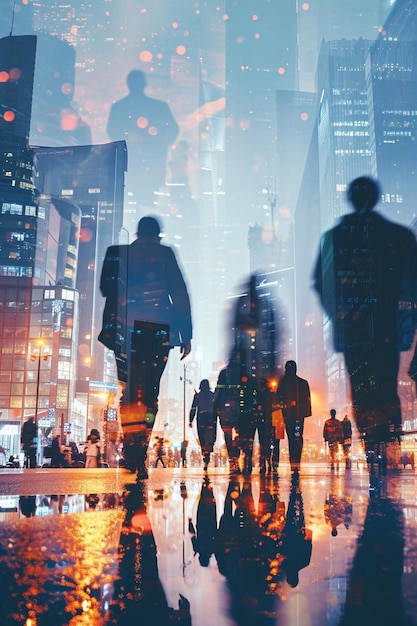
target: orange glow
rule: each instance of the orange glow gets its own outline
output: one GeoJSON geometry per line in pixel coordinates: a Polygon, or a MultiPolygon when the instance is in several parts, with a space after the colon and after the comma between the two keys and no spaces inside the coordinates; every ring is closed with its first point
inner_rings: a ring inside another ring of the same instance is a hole
{"type": "Polygon", "coordinates": [[[62,130],[67,131],[71,131],[76,129],[78,125],[78,119],[76,114],[67,110],[63,110],[61,113],[61,126],[62,130]]]}
{"type": "Polygon", "coordinates": [[[278,69],[278,74],[282,75],[285,74],[285,68],[281,67],[279,68],[278,69]]]}
{"type": "Polygon", "coordinates": [[[63,83],[61,87],[61,92],[65,95],[71,95],[73,90],[72,87],[72,85],[70,83],[66,82],[67,83],[63,83]]]}
{"type": "Polygon", "coordinates": [[[172,24],[172,28],[175,29],[177,29],[179,26],[178,22],[173,22],[172,24]]]}
{"type": "Polygon", "coordinates": [[[302,4],[302,10],[307,11],[308,11],[310,7],[309,3],[306,2],[302,4]]]}
{"type": "Polygon", "coordinates": [[[198,125],[203,121],[224,110],[225,106],[225,98],[223,97],[213,101],[207,103],[195,110],[187,116],[183,123],[183,129],[189,130],[196,127],[198,125]]]}
{"type": "Polygon", "coordinates": [[[144,129],[148,127],[149,121],[146,117],[139,117],[137,120],[136,124],[138,127],[139,128],[144,129]]]}
{"type": "Polygon", "coordinates": [[[153,56],[151,52],[147,50],[143,51],[139,54],[139,56],[140,60],[143,62],[151,62],[153,58],[153,56]]]}
{"type": "Polygon", "coordinates": [[[93,234],[91,229],[87,228],[81,228],[79,234],[79,241],[83,243],[86,243],[91,241],[93,237],[93,234]]]}
{"type": "Polygon", "coordinates": [[[257,15],[253,15],[252,18],[253,21],[257,21],[258,20],[258,16],[257,15]]]}
{"type": "Polygon", "coordinates": [[[291,216],[291,211],[288,207],[284,206],[280,206],[279,209],[279,214],[283,217],[289,219],[291,216]]]}
{"type": "Polygon", "coordinates": [[[4,119],[6,122],[10,122],[14,121],[15,117],[15,113],[13,111],[9,110],[6,110],[4,114],[4,119]]]}
{"type": "Polygon", "coordinates": [[[182,45],[178,45],[180,46],[177,46],[176,51],[178,55],[183,56],[186,52],[186,47],[182,45]]]}
{"type": "Polygon", "coordinates": [[[239,123],[239,128],[244,131],[250,130],[249,129],[251,125],[250,120],[246,119],[242,119],[239,123]]]}
{"type": "Polygon", "coordinates": [[[11,68],[9,73],[10,79],[16,81],[20,79],[22,74],[20,68],[14,67],[12,68],[11,68]]]}
{"type": "Polygon", "coordinates": [[[0,74],[0,82],[7,82],[9,80],[9,76],[8,72],[4,71],[1,71],[0,74]]]}
{"type": "Polygon", "coordinates": [[[254,37],[256,38],[254,39],[260,39],[260,34],[258,33],[256,33],[254,37]]]}
{"type": "Polygon", "coordinates": [[[303,121],[307,121],[309,118],[309,117],[308,113],[304,112],[300,115],[301,120],[303,121]]]}

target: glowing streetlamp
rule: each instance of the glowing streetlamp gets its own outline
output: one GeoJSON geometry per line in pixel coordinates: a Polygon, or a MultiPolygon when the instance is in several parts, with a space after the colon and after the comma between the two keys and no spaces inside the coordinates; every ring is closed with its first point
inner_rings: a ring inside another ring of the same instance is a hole
{"type": "MultiPolygon", "coordinates": [[[[49,353],[45,354],[43,350],[45,342],[42,337],[37,340],[38,349],[38,353],[31,353],[30,360],[33,362],[38,360],[37,373],[36,393],[35,410],[35,422],[38,427],[39,394],[40,384],[40,376],[41,362],[42,360],[47,361],[50,356],[53,356],[49,353]]],[[[37,454],[39,459],[41,451],[42,441],[40,441],[38,436],[37,454]]]]}

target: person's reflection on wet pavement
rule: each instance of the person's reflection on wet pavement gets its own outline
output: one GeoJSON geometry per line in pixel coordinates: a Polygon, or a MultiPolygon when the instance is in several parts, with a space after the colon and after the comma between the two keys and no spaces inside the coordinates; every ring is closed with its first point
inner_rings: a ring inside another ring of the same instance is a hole
{"type": "Polygon", "coordinates": [[[231,595],[230,613],[238,625],[271,625],[275,623],[275,607],[276,595],[270,593],[270,586],[278,585],[281,577],[280,569],[279,538],[274,535],[268,536],[258,522],[250,482],[246,481],[242,484],[231,480],[226,497],[224,513],[220,521],[217,538],[216,556],[220,573],[226,577],[231,595]]]}
{"type": "Polygon", "coordinates": [[[288,584],[292,587],[297,587],[299,580],[299,571],[310,564],[312,549],[312,530],[305,528],[304,508],[298,475],[293,474],[290,495],[285,525],[283,533],[283,550],[284,559],[282,564],[282,568],[285,573],[288,584]]]}
{"type": "Polygon", "coordinates": [[[216,502],[213,493],[213,488],[207,476],[202,483],[196,519],[196,527],[195,529],[190,519],[189,524],[189,530],[192,534],[192,543],[194,550],[194,554],[198,554],[201,567],[208,567],[211,556],[215,553],[215,539],[217,530],[216,509],[216,502]]]}
{"type": "Polygon", "coordinates": [[[369,626],[374,623],[380,626],[411,626],[413,622],[406,617],[403,599],[402,580],[404,561],[404,524],[403,513],[397,501],[386,496],[387,478],[383,477],[372,487],[362,534],[358,540],[358,545],[349,576],[347,587],[346,602],[339,626],[369,626]]]}
{"type": "Polygon", "coordinates": [[[36,516],[36,496],[20,496],[19,501],[19,505],[21,513],[26,517],[30,518],[36,516]]]}
{"type": "Polygon", "coordinates": [[[343,525],[347,530],[351,524],[353,513],[353,502],[350,490],[350,485],[349,480],[343,479],[332,474],[330,475],[330,485],[329,492],[326,496],[324,507],[324,516],[326,524],[331,528],[331,534],[334,538],[338,533],[338,526],[343,525]]]}
{"type": "Polygon", "coordinates": [[[254,624],[261,626],[276,624],[278,604],[288,591],[285,581],[292,587],[297,586],[299,570],[307,566],[310,561],[312,548],[312,534],[305,527],[302,498],[299,483],[294,480],[292,486],[286,517],[284,504],[279,500],[278,481],[262,485],[258,504],[256,508],[250,482],[231,481],[226,495],[224,512],[219,525],[216,544],[216,554],[219,570],[227,579],[231,595],[231,615],[239,625],[254,624]]]}
{"type": "Polygon", "coordinates": [[[184,626],[191,626],[190,603],[183,595],[179,595],[178,609],[174,609],[168,606],[166,594],[159,578],[156,545],[147,511],[145,490],[142,484],[129,485],[125,493],[124,503],[126,512],[120,535],[118,555],[119,561],[118,577],[114,584],[114,593],[106,619],[106,625],[129,626],[136,624],[155,624],[155,626],[164,626],[174,623],[184,626]]]}

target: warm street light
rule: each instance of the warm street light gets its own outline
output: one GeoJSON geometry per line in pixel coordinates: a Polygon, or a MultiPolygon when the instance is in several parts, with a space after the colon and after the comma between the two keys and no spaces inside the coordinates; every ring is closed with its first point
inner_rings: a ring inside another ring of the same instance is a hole
{"type": "MultiPolygon", "coordinates": [[[[39,394],[40,384],[40,376],[41,362],[42,360],[47,361],[48,358],[52,356],[49,352],[48,354],[43,353],[44,341],[41,337],[37,341],[39,348],[38,353],[32,353],[29,359],[33,362],[38,360],[37,373],[36,395],[35,406],[35,422],[38,427],[39,394]]],[[[37,454],[39,460],[42,450],[42,440],[40,443],[38,436],[37,454]]]]}

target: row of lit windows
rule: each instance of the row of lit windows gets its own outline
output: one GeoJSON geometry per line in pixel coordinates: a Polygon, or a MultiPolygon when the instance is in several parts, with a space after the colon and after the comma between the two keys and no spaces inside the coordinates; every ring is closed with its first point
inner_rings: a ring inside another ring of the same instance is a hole
{"type": "Polygon", "coordinates": [[[383,110],[382,113],[385,117],[385,115],[406,116],[406,117],[413,116],[417,116],[417,111],[415,110],[383,110]]]}
{"type": "Polygon", "coordinates": [[[0,276],[28,277],[31,278],[33,275],[33,267],[5,266],[0,266],[0,276]]]}
{"type": "Polygon", "coordinates": [[[369,136],[369,132],[367,131],[335,131],[334,136],[339,137],[367,137],[369,136]]]}
{"type": "MultiPolygon", "coordinates": [[[[75,297],[75,292],[71,290],[64,289],[63,288],[61,292],[62,296],[62,299],[68,301],[73,302],[75,297]]],[[[55,300],[56,296],[56,290],[54,289],[45,289],[44,294],[44,299],[46,300],[50,299],[51,300],[55,300]]]]}
{"type": "MultiPolygon", "coordinates": [[[[15,383],[23,385],[24,381],[24,370],[15,370],[13,361],[9,363],[9,367],[13,367],[13,369],[4,368],[4,364],[9,360],[2,358],[2,368],[0,380],[0,395],[18,393],[11,388],[15,383]],[[18,376],[12,378],[13,372],[19,372],[18,376]]],[[[57,380],[70,380],[72,367],[71,360],[65,361],[59,359],[57,366],[57,380]]],[[[37,386],[36,375],[38,363],[34,370],[28,370],[26,374],[26,382],[25,393],[29,395],[35,395],[37,386]]],[[[49,395],[51,386],[50,377],[50,370],[51,360],[47,359],[46,361],[42,361],[42,373],[48,372],[48,381],[45,385],[45,395],[49,395]]],[[[19,359],[20,364],[24,363],[24,359],[19,359]]]]}
{"type": "Polygon", "coordinates": [[[369,122],[367,121],[360,121],[356,120],[356,121],[333,122],[332,126],[336,127],[341,126],[339,127],[344,127],[349,126],[347,127],[360,126],[369,126],[369,122]]]}
{"type": "Polygon", "coordinates": [[[389,194],[387,193],[382,195],[382,201],[385,203],[402,203],[403,199],[402,195],[398,194],[389,194]]]}
{"type": "Polygon", "coordinates": [[[383,131],[383,136],[387,136],[406,137],[411,137],[412,135],[413,134],[409,131],[383,131]]]}
{"type": "MultiPolygon", "coordinates": [[[[0,396],[0,408],[23,409],[36,409],[36,397],[17,395],[9,396],[0,396]]],[[[57,391],[56,399],[54,403],[56,409],[68,409],[68,402],[69,394],[67,386],[59,385],[57,391]]],[[[48,396],[39,395],[38,400],[38,410],[45,409],[50,407],[50,397],[48,396]]]]}
{"type": "Polygon", "coordinates": [[[36,216],[36,207],[32,205],[23,205],[15,203],[3,202],[1,209],[1,213],[4,214],[8,213],[12,215],[22,215],[24,214],[28,216],[36,216]]]}
{"type": "Polygon", "coordinates": [[[340,149],[336,149],[335,152],[336,155],[353,155],[353,154],[370,156],[373,152],[371,150],[361,149],[355,149],[357,150],[351,149],[345,149],[347,150],[340,149]]]}
{"type": "MultiPolygon", "coordinates": [[[[74,194],[74,190],[72,189],[62,189],[61,191],[61,195],[64,196],[73,196],[74,194]]],[[[87,191],[88,194],[100,194],[101,192],[101,188],[89,188],[87,191]]]]}

